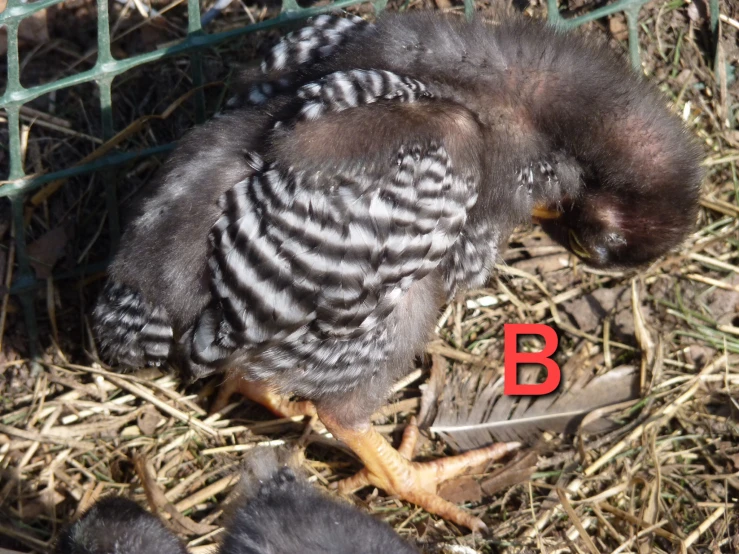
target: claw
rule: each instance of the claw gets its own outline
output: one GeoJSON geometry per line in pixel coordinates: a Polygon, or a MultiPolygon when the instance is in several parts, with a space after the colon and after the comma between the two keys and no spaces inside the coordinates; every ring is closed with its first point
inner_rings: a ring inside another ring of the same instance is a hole
{"type": "Polygon", "coordinates": [[[521,447],[520,443],[499,443],[459,455],[423,463],[410,461],[419,435],[418,428],[414,419],[407,425],[400,447],[396,450],[372,427],[363,430],[345,429],[324,414],[322,421],[333,435],[347,444],[365,463],[365,468],[353,476],[338,483],[338,490],[343,493],[349,493],[371,485],[404,499],[459,525],[478,531],[484,529],[485,525],[481,520],[436,494],[437,487],[441,482],[457,476],[482,463],[496,460],[521,447]]]}

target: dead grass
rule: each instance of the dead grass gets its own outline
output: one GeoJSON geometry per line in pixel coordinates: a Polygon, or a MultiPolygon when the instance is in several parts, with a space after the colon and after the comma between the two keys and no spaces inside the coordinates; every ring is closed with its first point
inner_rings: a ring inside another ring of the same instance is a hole
{"type": "MultiPolygon", "coordinates": [[[[672,98],[673,106],[705,144],[707,172],[699,228],[683,248],[638,274],[602,273],[582,267],[535,228],[518,231],[490,289],[472,291],[451,304],[441,317],[436,339],[427,349],[455,371],[502,366],[502,331],[504,322],[538,322],[555,326],[561,335],[559,358],[565,377],[569,371],[601,372],[628,362],[640,367],[643,400],[620,415],[622,426],[604,436],[544,437],[535,454],[528,450],[511,462],[505,478],[497,468],[488,468],[480,480],[456,482],[456,489],[483,491],[484,503],[470,507],[490,524],[490,534],[482,540],[399,501],[365,491],[355,501],[431,552],[445,545],[465,546],[480,552],[739,552],[739,447],[737,422],[739,381],[739,131],[736,124],[739,87],[734,74],[739,51],[739,6],[724,0],[718,74],[714,77],[703,4],[655,0],[640,12],[644,71],[672,98]]],[[[221,502],[233,485],[240,458],[255,445],[293,443],[302,437],[308,445],[306,467],[316,482],[324,486],[354,471],[358,465],[336,441],[302,421],[270,419],[258,406],[233,406],[223,415],[208,415],[206,408],[218,380],[188,385],[151,369],[132,375],[109,373],[93,362],[85,317],[102,276],[96,275],[53,282],[37,296],[47,355],[41,372],[33,374],[24,356],[24,329],[17,302],[4,294],[0,331],[0,523],[0,552],[47,552],[61,526],[103,494],[118,492],[146,504],[146,488],[161,514],[188,540],[191,552],[210,552],[217,537],[221,502]]],[[[28,232],[40,277],[106,259],[109,244],[102,184],[111,174],[79,177],[40,196],[28,213],[28,232]]],[[[125,150],[172,141],[193,123],[193,107],[182,100],[191,86],[186,58],[129,73],[114,82],[115,128],[131,130],[116,147],[125,150]]],[[[92,86],[82,86],[38,99],[24,113],[24,149],[28,172],[65,168],[99,149],[100,123],[92,86]]],[[[71,15],[61,11],[51,19],[51,41],[23,50],[25,85],[88,68],[94,57],[89,38],[61,32],[71,15]]],[[[112,18],[117,55],[123,58],[184,35],[183,2],[152,2],[152,8],[168,12],[165,23],[143,19],[140,2],[121,5],[112,18]]],[[[206,80],[219,81],[256,56],[261,46],[277,35],[261,33],[223,45],[205,54],[206,80]]],[[[375,419],[390,434],[419,409],[427,363],[398,388],[391,403],[375,419]]],[[[152,177],[162,160],[150,159],[119,169],[122,204],[152,177]]],[[[211,26],[222,29],[274,15],[276,8],[268,3],[254,6],[236,2],[211,26]]],[[[0,220],[0,274],[7,285],[12,281],[14,256],[9,227],[0,220]]],[[[95,23],[88,0],[65,4],[82,31],[95,23]]],[[[222,85],[206,88],[209,110],[217,110],[223,99],[222,85]]],[[[591,27],[621,37],[621,16],[591,27]]],[[[424,455],[440,454],[446,447],[436,439],[422,444],[424,455]]],[[[433,7],[414,0],[409,7],[433,7]]],[[[528,10],[543,13],[538,3],[528,10]]]]}

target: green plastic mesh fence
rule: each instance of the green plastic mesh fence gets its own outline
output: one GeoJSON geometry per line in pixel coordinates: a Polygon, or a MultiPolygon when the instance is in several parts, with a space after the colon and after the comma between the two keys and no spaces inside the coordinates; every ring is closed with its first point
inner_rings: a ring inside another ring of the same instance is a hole
{"type": "MultiPolygon", "coordinates": [[[[111,86],[114,78],[145,64],[151,64],[172,56],[186,54],[190,56],[190,71],[195,94],[196,120],[201,121],[205,118],[205,105],[203,93],[203,74],[201,54],[204,50],[246,34],[275,27],[326,12],[368,2],[368,0],[337,0],[325,6],[305,8],[299,6],[295,0],[282,0],[280,14],[276,17],[232,30],[213,34],[206,33],[201,24],[201,9],[199,0],[187,0],[187,37],[175,44],[121,60],[115,59],[111,52],[108,0],[97,0],[97,61],[92,68],[55,81],[28,88],[21,85],[18,43],[18,28],[25,19],[64,0],[8,0],[7,7],[0,15],[0,25],[7,29],[7,88],[0,99],[0,106],[6,113],[9,141],[8,148],[10,161],[7,179],[0,182],[0,196],[10,199],[14,235],[16,264],[12,285],[7,293],[19,298],[26,324],[30,356],[35,357],[40,354],[38,326],[35,308],[35,290],[46,284],[32,270],[27,246],[24,208],[30,195],[48,183],[61,183],[71,177],[98,172],[142,158],[164,153],[172,149],[174,144],[159,145],[136,151],[118,152],[84,163],[42,174],[26,174],[23,163],[20,118],[21,107],[43,95],[66,88],[94,82],[98,88],[101,119],[101,139],[104,143],[115,135],[111,86]]],[[[547,0],[549,23],[569,28],[618,12],[626,14],[631,61],[635,68],[640,68],[638,42],[638,11],[648,0],[619,0],[575,18],[564,18],[559,11],[557,0],[547,0]]],[[[116,179],[106,179],[104,186],[111,247],[115,248],[120,232],[116,179]]],[[[91,264],[74,271],[53,275],[55,281],[66,279],[101,270],[105,264],[91,264]]],[[[711,0],[712,28],[717,29],[718,0],[711,0]]],[[[475,10],[474,0],[464,0],[465,14],[471,18],[475,10]]],[[[372,0],[371,4],[378,13],[385,8],[387,0],[372,0]]]]}

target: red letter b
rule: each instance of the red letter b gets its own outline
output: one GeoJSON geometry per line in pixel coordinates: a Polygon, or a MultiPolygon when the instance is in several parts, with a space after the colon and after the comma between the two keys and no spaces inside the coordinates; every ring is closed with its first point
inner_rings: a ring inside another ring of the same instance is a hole
{"type": "Polygon", "coordinates": [[[560,383],[561,375],[560,369],[556,362],[550,358],[556,350],[558,345],[558,337],[553,328],[543,324],[504,324],[504,353],[505,363],[504,386],[504,395],[543,395],[548,394],[555,390],[560,383]],[[542,384],[518,384],[517,379],[517,366],[522,363],[545,365],[547,372],[547,378],[542,384]],[[533,353],[517,351],[517,336],[522,335],[533,335],[541,335],[546,343],[542,351],[533,353]]]}

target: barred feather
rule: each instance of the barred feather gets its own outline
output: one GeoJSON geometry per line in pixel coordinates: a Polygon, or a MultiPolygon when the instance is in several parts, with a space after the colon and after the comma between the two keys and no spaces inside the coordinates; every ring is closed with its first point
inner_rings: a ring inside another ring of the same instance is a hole
{"type": "MultiPolygon", "coordinates": [[[[194,334],[193,357],[199,363],[216,363],[227,358],[237,348],[261,347],[262,373],[300,367],[322,371],[321,390],[330,390],[332,372],[344,384],[350,372],[381,367],[387,357],[388,329],[381,325],[410,287],[435,269],[455,242],[476,199],[476,184],[454,167],[446,149],[440,143],[404,145],[381,172],[369,173],[360,165],[322,176],[266,164],[253,176],[237,184],[221,198],[222,215],[211,231],[212,255],[209,262],[214,295],[219,302],[204,313],[194,334]]],[[[316,120],[326,112],[337,112],[385,99],[397,102],[415,102],[430,95],[423,83],[388,72],[359,70],[336,73],[302,87],[297,95],[304,103],[296,119],[316,120]]]]}
{"type": "MultiPolygon", "coordinates": [[[[369,175],[338,173],[318,188],[302,174],[283,174],[273,167],[239,184],[225,195],[222,204],[224,214],[212,230],[213,255],[210,261],[213,288],[221,306],[225,327],[219,321],[208,324],[213,340],[226,349],[217,352],[220,358],[229,353],[228,345],[273,343],[288,339],[298,359],[288,359],[287,365],[303,362],[312,367],[346,365],[348,352],[337,351],[337,343],[323,343],[325,339],[361,337],[383,320],[410,285],[433,270],[454,243],[466,219],[466,206],[474,194],[474,184],[455,174],[444,147],[432,145],[427,148],[412,148],[399,153],[399,161],[383,181],[369,175]],[[325,190],[334,188],[335,194],[327,195],[325,190]],[[302,333],[304,342],[297,340],[302,333]]],[[[355,348],[360,357],[368,354],[357,344],[343,343],[341,348],[355,348]]],[[[200,349],[200,361],[213,361],[211,354],[200,349]]]]}
{"type": "Polygon", "coordinates": [[[125,286],[109,281],[103,289],[92,315],[94,329],[104,356],[111,364],[132,368],[137,368],[146,365],[158,366],[167,360],[173,346],[173,331],[167,314],[164,308],[147,303],[138,292],[125,286]]]}
{"type": "Polygon", "coordinates": [[[559,179],[552,165],[546,160],[540,160],[536,162],[531,162],[524,167],[520,168],[516,173],[516,184],[520,187],[526,187],[529,194],[534,194],[535,191],[554,187],[559,185],[559,179]]]}
{"type": "Polygon", "coordinates": [[[370,24],[359,17],[351,15],[344,17],[334,14],[316,16],[309,25],[289,34],[276,44],[265,57],[261,65],[261,70],[266,76],[271,73],[292,70],[299,66],[311,64],[332,54],[349,36],[358,34],[370,24]]]}
{"type": "Polygon", "coordinates": [[[265,103],[268,99],[280,94],[293,91],[297,80],[296,72],[299,68],[313,64],[331,55],[351,37],[359,36],[372,25],[360,18],[352,15],[341,16],[333,14],[319,16],[311,20],[309,25],[286,36],[271,49],[261,64],[261,70],[268,80],[252,84],[247,93],[248,104],[257,105],[265,103]]]}
{"type": "Polygon", "coordinates": [[[318,81],[305,85],[298,90],[297,96],[305,102],[299,113],[299,120],[316,120],[328,111],[334,112],[373,103],[383,99],[405,102],[414,102],[422,98],[433,97],[424,84],[414,79],[381,70],[352,70],[350,71],[333,73],[318,81]]]}
{"type": "Polygon", "coordinates": [[[488,280],[498,255],[497,246],[500,241],[500,233],[496,226],[489,222],[479,222],[478,224],[466,226],[451,249],[449,253],[440,264],[440,268],[444,281],[447,299],[451,300],[460,288],[482,288],[488,280]]]}

